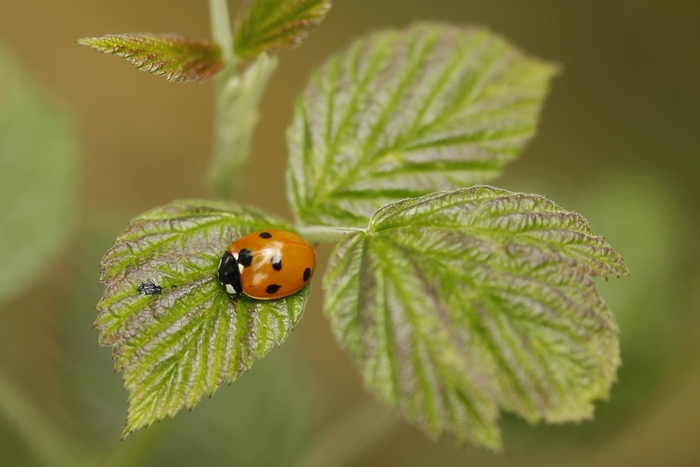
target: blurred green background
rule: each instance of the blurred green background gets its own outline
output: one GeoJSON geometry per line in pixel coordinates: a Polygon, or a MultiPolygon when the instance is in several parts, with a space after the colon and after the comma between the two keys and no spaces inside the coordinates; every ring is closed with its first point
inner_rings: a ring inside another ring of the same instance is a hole
{"type": "MultiPolygon", "coordinates": [[[[583,2],[544,0],[336,0],[328,17],[300,48],[284,53],[265,97],[243,201],[289,218],[284,189],[285,129],[291,120],[293,103],[314,67],[355,37],[375,29],[429,19],[486,25],[529,53],[564,65],[545,105],[538,136],[495,186],[543,194],[569,210],[580,212],[623,256],[633,276],[601,283],[601,292],[620,322],[624,365],[609,402],[599,403],[596,421],[561,427],[533,427],[504,416],[505,451],[502,455],[454,447],[449,440],[434,443],[367,396],[347,355],[337,347],[321,311],[320,287],[317,283],[304,318],[282,349],[275,350],[241,379],[195,409],[119,441],[127,403],[119,374],[113,371],[109,349],[97,347],[97,331],[91,329],[103,287],[97,283],[100,259],[131,217],[176,198],[207,197],[203,183],[211,147],[212,85],[178,85],[133,69],[121,59],[103,56],[75,44],[76,38],[123,32],[171,32],[208,36],[208,13],[206,0],[94,1],[3,0],[0,4],[0,44],[49,95],[77,129],[82,163],[79,210],[72,235],[58,256],[25,256],[43,272],[36,281],[22,283],[22,292],[0,303],[0,396],[16,410],[0,412],[0,466],[83,465],[141,466],[310,465],[387,466],[700,466],[700,318],[700,57],[700,1],[594,0],[583,2]],[[43,437],[44,421],[57,428],[58,439],[43,437]]],[[[19,197],[19,184],[0,186],[0,201],[19,197]]],[[[49,137],[32,132],[25,137],[35,142],[49,137]]],[[[53,238],[54,226],[46,219],[46,237],[53,238]]],[[[42,181],[41,169],[28,172],[42,181]]],[[[321,264],[330,248],[321,248],[321,264]]]]}

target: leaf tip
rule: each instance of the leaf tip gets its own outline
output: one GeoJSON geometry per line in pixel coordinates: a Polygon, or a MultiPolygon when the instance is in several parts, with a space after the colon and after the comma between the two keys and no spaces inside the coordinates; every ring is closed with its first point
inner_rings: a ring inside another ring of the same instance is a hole
{"type": "Polygon", "coordinates": [[[129,436],[132,432],[133,434],[134,429],[130,427],[128,419],[125,423],[120,439],[120,441],[124,441],[128,435],[129,436]]]}
{"type": "Polygon", "coordinates": [[[177,35],[133,34],[110,34],[100,37],[81,38],[75,41],[79,44],[88,46],[103,53],[114,54],[126,59],[139,69],[158,75],[164,76],[170,82],[203,81],[218,73],[223,67],[220,47],[212,41],[177,35]]]}
{"type": "Polygon", "coordinates": [[[80,38],[75,41],[78,45],[88,46],[99,51],[105,47],[105,42],[109,36],[102,37],[92,37],[80,38]]]}

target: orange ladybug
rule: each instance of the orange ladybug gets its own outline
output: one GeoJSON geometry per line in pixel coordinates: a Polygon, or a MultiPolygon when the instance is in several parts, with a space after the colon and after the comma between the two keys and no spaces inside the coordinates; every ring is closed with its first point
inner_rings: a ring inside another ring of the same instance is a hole
{"type": "Polygon", "coordinates": [[[234,241],[223,254],[218,269],[218,280],[232,296],[243,294],[254,299],[265,300],[281,298],[292,294],[303,288],[313,276],[316,261],[314,249],[300,236],[292,232],[281,230],[261,230],[241,237],[234,241]]]}

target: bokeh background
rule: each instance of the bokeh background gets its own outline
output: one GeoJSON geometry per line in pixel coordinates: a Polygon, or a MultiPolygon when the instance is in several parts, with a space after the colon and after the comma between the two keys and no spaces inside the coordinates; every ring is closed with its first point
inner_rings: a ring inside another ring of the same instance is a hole
{"type": "MultiPolygon", "coordinates": [[[[337,347],[321,311],[321,291],[317,283],[304,318],[286,342],[239,380],[196,408],[119,441],[127,400],[119,373],[114,373],[109,349],[97,347],[97,332],[91,328],[103,287],[97,283],[100,259],[131,217],[177,198],[208,197],[203,183],[212,144],[212,84],[175,84],[136,70],[119,58],[102,56],[74,43],[77,38],[123,32],[209,34],[206,0],[91,0],[1,0],[0,5],[0,44],[71,118],[82,148],[79,214],[69,239],[59,255],[37,259],[44,273],[0,305],[0,395],[11,408],[0,412],[0,465],[220,466],[340,465],[355,466],[700,466],[700,235],[700,3],[683,0],[591,0],[583,2],[546,0],[336,0],[329,16],[300,48],[284,53],[262,104],[262,119],[255,137],[252,162],[246,171],[243,201],[288,218],[284,184],[286,149],[284,131],[291,120],[293,103],[315,66],[358,36],[378,28],[398,27],[426,19],[487,26],[531,54],[563,65],[544,107],[539,134],[495,186],[543,194],[568,209],[580,212],[623,256],[633,276],[601,283],[601,292],[620,321],[624,365],[609,402],[599,403],[596,420],[575,426],[532,427],[505,415],[503,423],[506,450],[501,454],[454,447],[449,439],[434,443],[367,395],[347,355],[337,347]]],[[[320,248],[322,264],[330,249],[320,248]]]]}

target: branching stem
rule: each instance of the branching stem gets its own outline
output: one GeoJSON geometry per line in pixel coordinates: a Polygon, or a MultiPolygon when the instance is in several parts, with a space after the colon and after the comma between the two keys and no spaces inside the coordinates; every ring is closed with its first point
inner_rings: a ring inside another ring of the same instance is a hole
{"type": "Polygon", "coordinates": [[[238,73],[237,66],[239,61],[233,50],[233,39],[226,0],[210,0],[211,25],[213,37],[222,49],[222,57],[226,65],[222,72],[217,76],[215,84],[215,105],[213,154],[207,181],[210,189],[217,198],[234,200],[238,197],[242,183],[242,172],[249,158],[252,136],[259,118],[258,106],[271,77],[277,67],[277,58],[263,53],[259,54],[247,69],[242,73],[238,73]]]}
{"type": "Polygon", "coordinates": [[[233,37],[230,24],[230,19],[228,9],[227,0],[209,0],[210,12],[210,19],[213,38],[221,48],[222,52],[222,58],[227,65],[231,65],[235,58],[232,47],[233,41],[233,37]]]}
{"type": "Polygon", "coordinates": [[[364,231],[364,229],[348,227],[311,226],[295,226],[296,231],[310,243],[337,243],[343,240],[347,237],[353,234],[364,231]]]}

